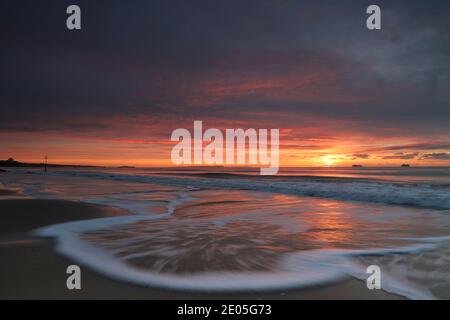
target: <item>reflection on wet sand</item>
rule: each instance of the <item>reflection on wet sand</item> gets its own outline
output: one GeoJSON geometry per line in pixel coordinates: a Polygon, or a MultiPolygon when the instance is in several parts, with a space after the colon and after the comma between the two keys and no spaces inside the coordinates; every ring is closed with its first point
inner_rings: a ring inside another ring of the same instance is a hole
{"type": "MultiPolygon", "coordinates": [[[[101,230],[84,234],[82,238],[113,253],[116,257],[127,263],[144,270],[163,273],[182,274],[192,274],[221,271],[225,272],[238,271],[251,272],[279,270],[286,254],[302,252],[309,250],[386,248],[402,246],[408,244],[408,240],[402,239],[420,229],[423,236],[427,235],[425,211],[408,209],[406,213],[402,207],[383,207],[382,211],[378,205],[363,205],[349,202],[238,190],[191,191],[192,198],[178,206],[172,215],[160,220],[146,220],[106,230],[101,230]]],[[[429,228],[428,234],[434,233],[436,229],[429,228]]]]}

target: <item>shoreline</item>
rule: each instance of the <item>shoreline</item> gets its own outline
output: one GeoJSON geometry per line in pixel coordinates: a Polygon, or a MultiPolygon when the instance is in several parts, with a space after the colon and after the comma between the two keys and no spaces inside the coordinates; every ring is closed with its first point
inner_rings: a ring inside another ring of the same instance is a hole
{"type": "Polygon", "coordinates": [[[65,285],[67,277],[65,269],[74,262],[53,252],[53,241],[44,239],[11,243],[6,246],[3,241],[0,247],[0,255],[3,259],[8,257],[8,261],[3,263],[2,270],[2,275],[8,274],[7,278],[1,280],[0,299],[100,299],[173,300],[262,300],[298,300],[328,300],[332,299],[341,300],[376,300],[383,299],[396,300],[405,298],[387,293],[381,290],[369,291],[361,280],[347,279],[337,283],[297,289],[257,292],[221,293],[195,292],[176,290],[169,290],[152,287],[145,287],[115,280],[105,277],[80,265],[82,277],[82,290],[69,291],[65,285]]]}
{"type": "Polygon", "coordinates": [[[82,270],[82,290],[69,291],[66,287],[66,269],[69,264],[77,263],[54,252],[54,241],[50,239],[38,238],[30,236],[31,230],[48,225],[71,221],[116,216],[128,215],[127,211],[113,207],[96,205],[80,202],[61,200],[27,199],[0,199],[0,207],[3,222],[0,226],[0,258],[2,262],[0,269],[0,299],[184,299],[188,300],[197,299],[347,299],[405,299],[401,296],[390,294],[381,290],[368,290],[363,281],[352,278],[346,279],[336,283],[296,289],[254,292],[222,293],[195,292],[179,290],[170,290],[153,287],[146,287],[114,280],[81,266],[82,270]]]}

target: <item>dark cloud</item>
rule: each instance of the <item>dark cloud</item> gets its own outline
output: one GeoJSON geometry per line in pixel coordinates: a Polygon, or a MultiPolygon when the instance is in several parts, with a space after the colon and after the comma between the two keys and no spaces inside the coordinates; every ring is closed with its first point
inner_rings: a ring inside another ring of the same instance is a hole
{"type": "MultiPolygon", "coordinates": [[[[383,10],[382,31],[373,33],[365,28],[365,9],[370,3],[363,1],[239,1],[235,0],[221,1],[145,1],[79,0],[83,17],[83,29],[79,32],[68,32],[65,27],[65,9],[72,1],[2,1],[0,8],[1,32],[3,43],[0,82],[0,117],[8,120],[0,122],[0,131],[37,131],[73,129],[80,132],[112,127],[108,119],[124,118],[165,119],[176,115],[183,119],[205,118],[240,121],[253,118],[245,113],[262,112],[286,115],[274,118],[286,127],[298,123],[298,117],[351,121],[355,126],[396,135],[403,131],[412,134],[449,135],[450,93],[447,89],[450,78],[450,18],[450,1],[377,1],[383,10]]],[[[448,143],[442,148],[425,146],[416,149],[450,149],[448,143]]],[[[406,150],[408,146],[398,146],[387,150],[406,150]]]]}
{"type": "Polygon", "coordinates": [[[395,153],[397,154],[387,156],[383,156],[382,159],[414,159],[418,157],[419,153],[395,153]]]}
{"type": "Polygon", "coordinates": [[[414,149],[427,150],[444,149],[448,149],[450,148],[450,144],[446,143],[439,143],[427,142],[429,143],[410,144],[395,146],[388,146],[382,149],[387,150],[397,150],[414,149]]]}
{"type": "Polygon", "coordinates": [[[370,155],[368,154],[353,154],[352,156],[354,160],[357,159],[366,159],[370,158],[370,155]]]}
{"type": "Polygon", "coordinates": [[[423,154],[420,158],[422,161],[422,159],[429,160],[450,160],[450,153],[431,153],[427,154],[423,154]]]}
{"type": "Polygon", "coordinates": [[[429,142],[420,143],[408,144],[394,145],[379,147],[372,148],[368,148],[367,151],[373,151],[371,152],[381,151],[385,151],[408,150],[437,150],[450,149],[450,143],[440,142],[437,143],[433,141],[429,141],[429,142]]]}

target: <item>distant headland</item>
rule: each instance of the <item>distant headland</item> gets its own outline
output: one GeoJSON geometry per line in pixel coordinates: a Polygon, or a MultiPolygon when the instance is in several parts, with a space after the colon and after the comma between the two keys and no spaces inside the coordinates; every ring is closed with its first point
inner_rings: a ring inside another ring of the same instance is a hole
{"type": "MultiPolygon", "coordinates": [[[[12,158],[10,158],[6,160],[0,160],[0,167],[18,167],[37,168],[44,167],[46,163],[30,163],[20,162],[12,158]]],[[[53,164],[47,164],[47,167],[96,167],[98,166],[86,165],[79,165],[53,164]]]]}

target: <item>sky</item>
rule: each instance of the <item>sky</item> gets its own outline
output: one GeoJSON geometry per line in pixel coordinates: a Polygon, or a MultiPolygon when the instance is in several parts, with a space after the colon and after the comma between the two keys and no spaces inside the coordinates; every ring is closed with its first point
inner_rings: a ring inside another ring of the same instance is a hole
{"type": "Polygon", "coordinates": [[[174,1],[54,0],[26,1],[1,1],[0,8],[0,30],[2,42],[0,90],[0,160],[11,157],[24,162],[42,162],[46,154],[52,163],[70,164],[157,166],[171,165],[170,152],[175,143],[170,141],[171,132],[179,127],[193,130],[193,120],[202,120],[204,128],[278,128],[280,132],[280,165],[285,166],[362,165],[385,166],[406,163],[419,166],[450,165],[450,1],[363,1],[294,1],[280,0],[174,1]],[[82,30],[70,32],[66,27],[66,7],[71,4],[79,4],[82,14],[82,30]],[[381,30],[368,30],[366,8],[373,3],[381,7],[381,30]]]}

